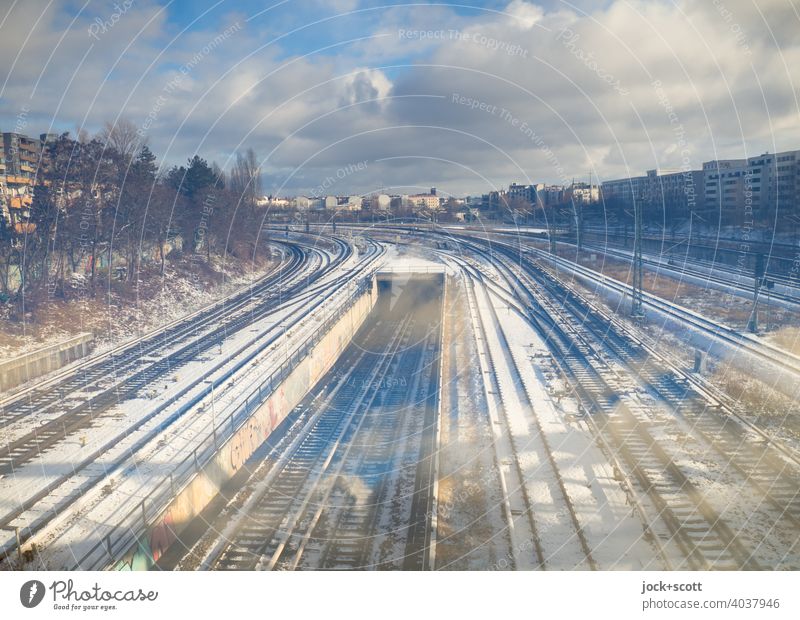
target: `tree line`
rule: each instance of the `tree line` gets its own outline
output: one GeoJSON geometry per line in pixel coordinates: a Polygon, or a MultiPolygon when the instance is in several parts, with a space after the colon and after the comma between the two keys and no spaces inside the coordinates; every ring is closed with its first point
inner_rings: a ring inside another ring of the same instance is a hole
{"type": "Polygon", "coordinates": [[[139,141],[132,123],[123,121],[106,127],[94,138],[64,134],[45,144],[35,180],[28,229],[21,235],[0,218],[0,291],[6,300],[31,306],[46,296],[65,297],[78,279],[91,295],[106,279],[117,278],[134,287],[142,274],[144,256],[156,261],[163,276],[169,251],[208,261],[213,255],[252,259],[265,250],[265,244],[258,242],[262,215],[257,212],[257,200],[261,194],[260,169],[253,149],[237,154],[229,176],[216,165],[195,154],[185,165],[162,168],[148,145],[139,141]]]}

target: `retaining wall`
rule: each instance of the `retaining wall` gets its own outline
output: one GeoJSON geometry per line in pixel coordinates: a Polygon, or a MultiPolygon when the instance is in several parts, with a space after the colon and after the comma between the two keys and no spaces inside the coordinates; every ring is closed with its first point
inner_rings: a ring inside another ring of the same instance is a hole
{"type": "Polygon", "coordinates": [[[135,547],[118,560],[114,567],[118,570],[146,570],[152,567],[171,544],[176,541],[181,532],[216,496],[223,484],[232,478],[253,453],[332,366],[342,353],[375,305],[377,298],[377,288],[374,281],[368,291],[357,300],[322,338],[306,357],[300,361],[281,383],[219,449],[179,493],[139,539],[135,547]]]}
{"type": "Polygon", "coordinates": [[[93,333],[82,333],[63,342],[52,345],[30,352],[0,363],[0,391],[6,391],[23,383],[58,369],[88,354],[93,340],[93,333]]]}

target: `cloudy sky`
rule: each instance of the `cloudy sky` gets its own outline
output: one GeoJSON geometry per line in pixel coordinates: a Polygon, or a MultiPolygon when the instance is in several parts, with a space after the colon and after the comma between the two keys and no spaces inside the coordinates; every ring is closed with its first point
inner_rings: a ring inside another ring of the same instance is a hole
{"type": "Polygon", "coordinates": [[[617,178],[655,168],[699,168],[703,161],[800,148],[800,4],[799,0],[547,1],[388,2],[384,0],[163,0],[4,0],[0,9],[0,128],[35,135],[46,131],[97,132],[104,121],[125,118],[134,123],[164,163],[179,163],[196,153],[227,168],[234,152],[252,146],[263,163],[266,191],[283,196],[307,192],[323,184],[331,193],[406,192],[437,186],[442,193],[466,195],[517,182],[556,182],[617,178]]]}

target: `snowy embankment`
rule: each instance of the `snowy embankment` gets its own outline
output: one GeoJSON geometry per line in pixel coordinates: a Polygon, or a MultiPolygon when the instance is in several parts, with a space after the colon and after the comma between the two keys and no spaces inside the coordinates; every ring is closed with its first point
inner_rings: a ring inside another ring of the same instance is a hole
{"type": "MultiPolygon", "coordinates": [[[[800,358],[752,335],[742,333],[700,315],[686,308],[644,292],[643,299],[646,311],[647,323],[658,330],[657,338],[663,335],[677,336],[684,345],[730,363],[741,370],[750,373],[791,398],[796,396],[800,386],[800,358]]],[[[610,306],[622,309],[630,303],[631,287],[597,272],[539,250],[531,250],[531,255],[554,267],[562,277],[566,272],[589,290],[598,295],[610,306]]]]}
{"type": "MultiPolygon", "coordinates": [[[[24,528],[51,517],[54,510],[69,506],[32,540],[41,552],[40,561],[46,567],[68,567],[133,507],[168,478],[175,465],[207,440],[215,420],[219,424],[239,408],[253,387],[296,351],[350,289],[343,287],[313,313],[308,312],[315,300],[287,303],[279,310],[227,338],[218,349],[190,362],[177,372],[163,378],[146,397],[128,401],[117,407],[118,424],[107,422],[91,431],[84,446],[64,443],[19,470],[14,477],[1,482],[0,496],[8,499],[2,506],[4,513],[34,495],[55,476],[64,475],[89,452],[95,453],[91,464],[70,476],[43,499],[17,518],[14,524],[24,528]]],[[[333,272],[325,281],[331,281],[339,272],[333,272]]]]}

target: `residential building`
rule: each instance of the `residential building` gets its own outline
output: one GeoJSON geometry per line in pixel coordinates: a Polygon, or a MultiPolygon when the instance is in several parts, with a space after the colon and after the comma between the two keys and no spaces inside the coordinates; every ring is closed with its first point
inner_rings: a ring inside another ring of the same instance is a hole
{"type": "Polygon", "coordinates": [[[644,201],[644,212],[646,217],[653,218],[663,217],[668,219],[688,217],[691,212],[703,211],[703,170],[670,170],[654,169],[647,171],[644,201]]]}
{"type": "Polygon", "coordinates": [[[634,200],[642,200],[645,194],[647,185],[647,177],[643,176],[639,176],[605,181],[601,182],[601,195],[606,209],[612,211],[633,209],[634,200]]]}
{"type": "Polygon", "coordinates": [[[265,207],[277,209],[284,209],[292,207],[292,201],[288,198],[283,198],[271,196],[264,196],[256,201],[256,204],[261,207],[265,207]]]}
{"type": "Polygon", "coordinates": [[[389,211],[391,207],[391,202],[392,200],[390,196],[386,194],[378,194],[373,197],[372,202],[372,206],[373,210],[380,211],[389,211]]]}
{"type": "Polygon", "coordinates": [[[576,205],[588,205],[599,201],[600,195],[600,189],[597,185],[584,182],[573,182],[571,185],[564,189],[563,196],[565,202],[570,202],[576,205]]]}
{"type": "Polygon", "coordinates": [[[295,205],[297,209],[306,211],[311,210],[320,210],[324,209],[324,200],[320,198],[301,196],[295,198],[295,205]]]}
{"type": "Polygon", "coordinates": [[[703,170],[675,170],[653,169],[647,171],[647,175],[606,181],[601,184],[601,193],[606,209],[632,211],[635,200],[642,206],[645,217],[651,219],[688,217],[689,213],[702,210],[704,198],[703,170]]]}
{"type": "MultiPolygon", "coordinates": [[[[430,194],[420,194],[410,195],[408,199],[415,213],[420,211],[435,212],[440,211],[440,202],[438,196],[434,193],[430,194]]],[[[435,187],[434,189],[431,191],[435,191],[435,187]]]]}
{"type": "Polygon", "coordinates": [[[789,215],[797,216],[800,212],[800,151],[796,150],[772,154],[766,153],[762,155],[748,158],[748,168],[745,183],[746,200],[750,198],[753,217],[757,220],[772,221],[777,217],[789,215]]]}
{"type": "Polygon", "coordinates": [[[340,210],[349,211],[357,211],[362,209],[363,203],[362,197],[357,195],[350,196],[341,196],[337,198],[338,203],[336,207],[340,210]]]}
{"type": "Polygon", "coordinates": [[[523,200],[532,205],[536,204],[537,199],[536,194],[536,187],[533,185],[521,185],[516,183],[512,183],[507,190],[507,194],[509,201],[518,200],[523,200]]]}
{"type": "Polygon", "coordinates": [[[508,206],[508,200],[506,192],[503,190],[496,190],[482,196],[481,206],[481,210],[485,212],[492,212],[504,210],[507,210],[508,206]]]}
{"type": "Polygon", "coordinates": [[[33,192],[40,156],[40,141],[17,133],[2,133],[2,147],[5,171],[3,193],[5,200],[5,207],[3,211],[9,222],[18,233],[32,232],[30,207],[33,199],[33,192]]]}
{"type": "Polygon", "coordinates": [[[553,185],[539,184],[535,186],[536,194],[536,204],[541,208],[547,207],[550,208],[560,204],[564,201],[564,194],[565,190],[564,186],[558,185],[553,185]]]}
{"type": "Polygon", "coordinates": [[[730,159],[709,161],[703,163],[703,193],[704,197],[703,212],[704,219],[709,222],[720,222],[724,225],[743,223],[745,216],[745,198],[748,163],[746,159],[730,159]]]}

